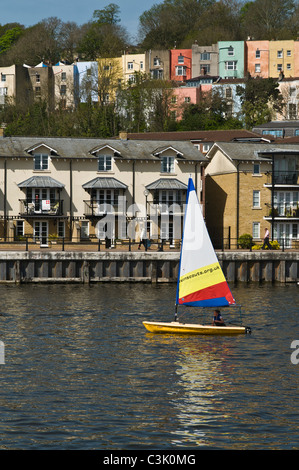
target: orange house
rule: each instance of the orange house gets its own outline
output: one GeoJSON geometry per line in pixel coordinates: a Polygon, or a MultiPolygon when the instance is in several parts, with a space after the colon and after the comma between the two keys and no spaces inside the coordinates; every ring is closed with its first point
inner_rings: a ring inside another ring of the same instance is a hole
{"type": "Polygon", "coordinates": [[[176,81],[185,81],[191,78],[192,74],[192,49],[174,49],[170,51],[170,79],[176,81]]]}
{"type": "Polygon", "coordinates": [[[245,73],[248,72],[253,78],[258,76],[262,78],[269,78],[269,40],[260,41],[248,40],[245,45],[246,51],[246,58],[245,73]]]}

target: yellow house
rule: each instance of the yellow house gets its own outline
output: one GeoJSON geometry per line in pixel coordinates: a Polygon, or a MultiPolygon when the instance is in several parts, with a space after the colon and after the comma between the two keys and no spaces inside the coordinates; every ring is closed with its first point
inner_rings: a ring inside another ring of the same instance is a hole
{"type": "Polygon", "coordinates": [[[117,58],[103,58],[97,59],[98,65],[98,85],[99,99],[102,104],[110,102],[114,102],[116,94],[117,89],[123,83],[123,78],[122,57],[117,58]]]}
{"type": "Polygon", "coordinates": [[[283,73],[285,77],[292,77],[296,76],[295,73],[295,41],[291,40],[279,40],[277,41],[269,41],[269,77],[279,77],[283,73]]]}
{"type": "Polygon", "coordinates": [[[272,239],[287,247],[297,246],[299,242],[299,182],[298,175],[299,145],[262,143],[221,143],[217,142],[213,146],[207,155],[210,161],[206,168],[206,221],[212,239],[216,247],[232,248],[237,246],[239,237],[244,234],[250,234],[253,238],[253,243],[262,243],[265,228],[269,229],[272,239]]]}

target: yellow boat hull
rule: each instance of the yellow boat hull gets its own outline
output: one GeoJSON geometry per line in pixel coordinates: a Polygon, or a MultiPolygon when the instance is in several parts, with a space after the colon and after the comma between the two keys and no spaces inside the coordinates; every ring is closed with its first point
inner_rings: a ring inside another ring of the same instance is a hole
{"type": "Polygon", "coordinates": [[[229,335],[244,334],[252,332],[249,327],[237,326],[215,326],[209,325],[193,324],[181,323],[177,321],[169,322],[155,322],[143,321],[143,324],[147,330],[153,333],[160,333],[181,334],[204,335],[229,335]]]}

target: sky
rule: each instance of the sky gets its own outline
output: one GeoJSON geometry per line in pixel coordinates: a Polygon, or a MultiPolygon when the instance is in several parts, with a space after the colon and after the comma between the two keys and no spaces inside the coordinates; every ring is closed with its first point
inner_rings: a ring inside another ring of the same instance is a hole
{"type": "Polygon", "coordinates": [[[91,20],[94,11],[103,9],[111,3],[117,4],[120,9],[120,25],[126,28],[130,36],[135,37],[138,31],[139,17],[144,11],[148,10],[155,4],[163,3],[163,0],[147,0],[143,2],[140,0],[65,0],[8,0],[1,9],[0,18],[0,24],[3,25],[7,23],[17,22],[22,24],[27,27],[33,25],[46,18],[52,17],[56,17],[62,20],[63,22],[72,21],[80,25],[91,20]]]}

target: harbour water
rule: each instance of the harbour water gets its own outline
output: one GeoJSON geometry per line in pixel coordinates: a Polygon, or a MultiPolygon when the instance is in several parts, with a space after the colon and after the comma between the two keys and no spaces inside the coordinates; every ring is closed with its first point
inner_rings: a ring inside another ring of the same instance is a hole
{"type": "MultiPolygon", "coordinates": [[[[142,324],[142,320],[173,320],[175,285],[126,284],[60,285],[31,285],[0,285],[0,340],[5,344],[5,364],[0,364],[0,450],[88,450],[179,449],[278,450],[299,449],[299,411],[298,382],[299,364],[292,363],[292,341],[299,340],[298,321],[298,303],[299,285],[239,285],[232,288],[234,296],[244,307],[243,323],[252,327],[252,334],[233,337],[221,337],[154,335],[147,332],[142,324]]],[[[193,320],[200,314],[193,312],[193,320]]]]}

